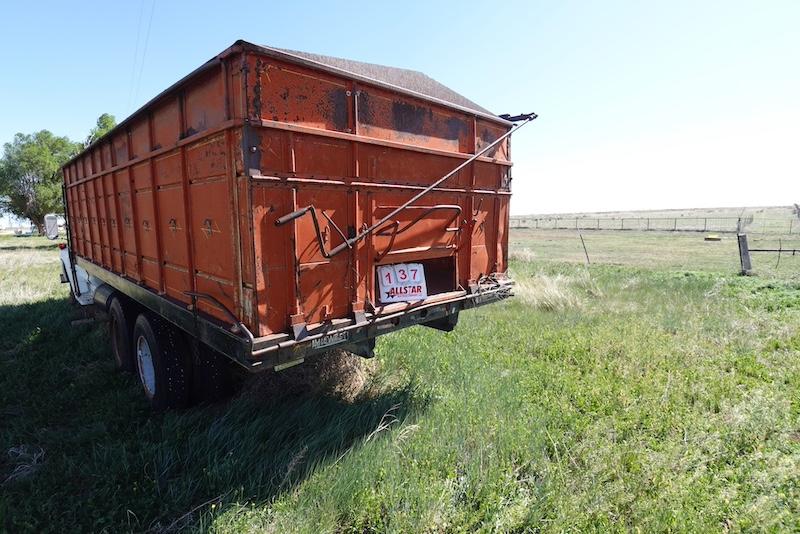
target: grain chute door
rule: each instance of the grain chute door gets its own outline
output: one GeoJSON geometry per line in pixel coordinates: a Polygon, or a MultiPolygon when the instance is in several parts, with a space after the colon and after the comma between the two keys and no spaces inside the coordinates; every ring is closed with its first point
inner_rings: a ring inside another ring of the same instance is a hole
{"type": "MultiPolygon", "coordinates": [[[[373,238],[375,253],[382,264],[403,261],[420,257],[440,257],[453,255],[457,248],[459,228],[463,218],[462,207],[457,203],[460,199],[454,195],[436,194],[432,193],[402,211],[377,230],[373,238]]],[[[411,197],[411,193],[380,192],[375,197],[373,220],[377,221],[386,216],[403,204],[411,197]]]]}

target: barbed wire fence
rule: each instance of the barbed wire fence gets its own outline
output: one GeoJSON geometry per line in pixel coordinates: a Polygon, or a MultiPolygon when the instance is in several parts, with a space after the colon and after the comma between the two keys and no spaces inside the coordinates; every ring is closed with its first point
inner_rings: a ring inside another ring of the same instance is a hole
{"type": "Polygon", "coordinates": [[[666,232],[706,232],[791,235],[800,234],[800,218],[755,218],[751,216],[743,217],[623,217],[619,218],[599,217],[535,217],[515,216],[510,218],[510,228],[528,229],[573,230],[651,231],[666,232]]]}
{"type": "Polygon", "coordinates": [[[509,251],[509,258],[525,262],[549,262],[584,263],[587,267],[597,265],[624,265],[646,268],[659,268],[753,274],[757,276],[800,276],[800,231],[792,224],[793,234],[788,233],[789,225],[783,232],[739,233],[708,232],[704,235],[698,231],[665,231],[637,232],[632,227],[630,232],[610,231],[593,233],[582,229],[563,226],[554,232],[512,229],[509,251]],[[746,239],[747,263],[743,261],[742,236],[746,239]]]}

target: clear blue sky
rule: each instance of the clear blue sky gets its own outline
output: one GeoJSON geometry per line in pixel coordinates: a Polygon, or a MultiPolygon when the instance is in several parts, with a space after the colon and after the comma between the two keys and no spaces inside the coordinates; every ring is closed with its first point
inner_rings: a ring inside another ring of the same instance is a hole
{"type": "Polygon", "coordinates": [[[800,199],[800,1],[542,2],[301,2],[237,2],[133,0],[126,2],[16,2],[5,4],[0,24],[3,76],[0,85],[0,142],[8,142],[15,133],[46,129],[76,139],[83,139],[99,114],[109,111],[120,120],[156,94],[238,39],[423,71],[496,113],[536,111],[541,117],[514,137],[514,213],[651,208],[788,204],[800,199]]]}

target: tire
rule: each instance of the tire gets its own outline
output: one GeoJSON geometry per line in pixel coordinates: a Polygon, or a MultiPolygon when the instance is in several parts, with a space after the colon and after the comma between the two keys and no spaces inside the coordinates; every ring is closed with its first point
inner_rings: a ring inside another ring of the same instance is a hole
{"type": "Polygon", "coordinates": [[[147,397],[153,409],[159,411],[187,407],[189,403],[190,381],[190,361],[188,347],[182,333],[159,319],[149,314],[139,314],[133,330],[133,352],[135,356],[139,377],[147,397]]]}
{"type": "Polygon", "coordinates": [[[125,308],[120,299],[115,297],[109,307],[109,330],[112,353],[114,357],[117,369],[127,373],[132,373],[136,371],[136,365],[133,350],[132,335],[133,323],[129,319],[125,308]]]}
{"type": "Polygon", "coordinates": [[[230,396],[233,390],[231,375],[231,362],[225,357],[202,343],[196,342],[194,350],[194,358],[192,364],[192,403],[215,403],[224,400],[230,396]]]}

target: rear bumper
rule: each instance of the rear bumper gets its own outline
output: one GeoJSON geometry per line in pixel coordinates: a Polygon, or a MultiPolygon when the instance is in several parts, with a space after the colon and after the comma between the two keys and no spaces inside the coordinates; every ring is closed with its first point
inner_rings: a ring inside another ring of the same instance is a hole
{"type": "Polygon", "coordinates": [[[301,362],[305,358],[337,348],[345,348],[349,345],[360,345],[381,335],[411,326],[435,321],[458,315],[460,311],[495,302],[511,296],[512,280],[504,279],[477,286],[470,291],[460,291],[436,295],[424,301],[396,306],[389,306],[367,313],[363,321],[343,325],[325,324],[309,329],[309,335],[299,340],[290,339],[282,342],[269,342],[266,338],[254,339],[249,369],[255,371],[277,367],[282,368],[301,362]]]}
{"type": "Polygon", "coordinates": [[[337,320],[307,327],[305,337],[294,339],[289,333],[257,338],[253,337],[243,325],[233,326],[200,314],[196,308],[155,293],[149,289],[105,269],[83,258],[77,258],[76,263],[90,274],[214,349],[230,358],[249,371],[255,372],[288,367],[305,359],[335,348],[364,347],[378,336],[411,326],[456,317],[461,311],[501,300],[512,295],[513,281],[503,276],[492,278],[465,291],[458,291],[434,295],[423,301],[388,305],[364,314],[360,319],[337,320]]]}

